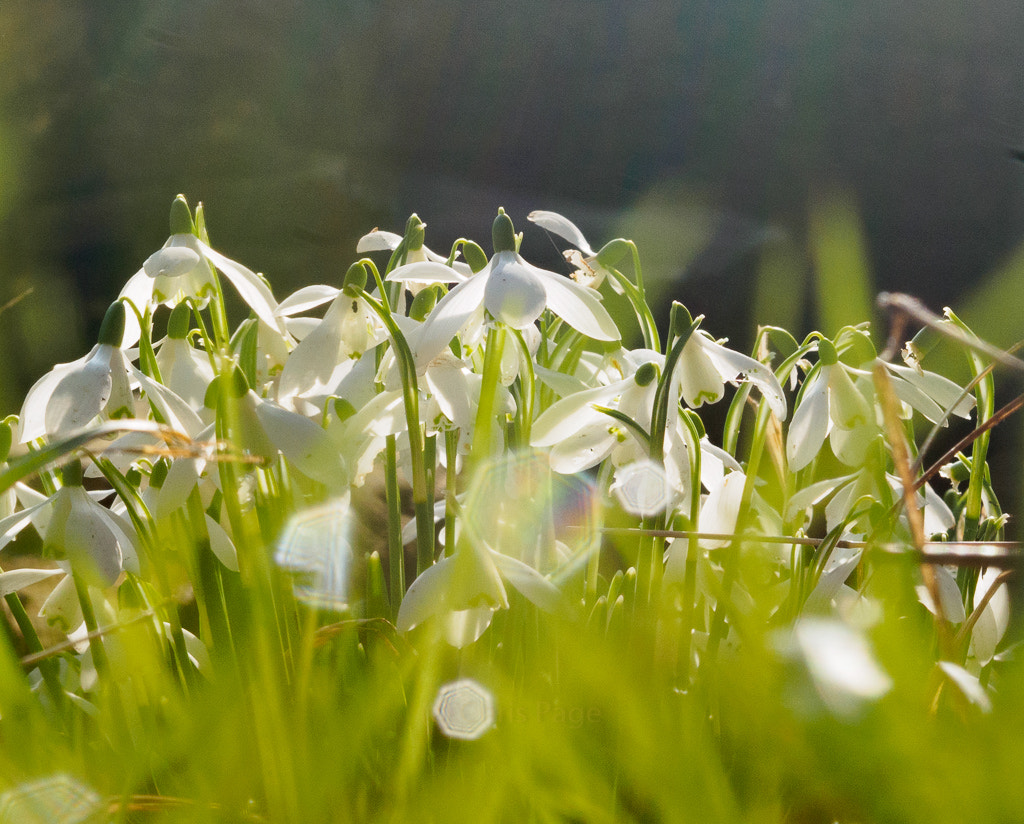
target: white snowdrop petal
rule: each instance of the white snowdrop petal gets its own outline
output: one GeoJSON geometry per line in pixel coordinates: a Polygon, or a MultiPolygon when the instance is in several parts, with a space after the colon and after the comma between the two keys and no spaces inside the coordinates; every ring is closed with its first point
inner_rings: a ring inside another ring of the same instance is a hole
{"type": "Polygon", "coordinates": [[[484,293],[484,306],[493,317],[516,329],[521,329],[534,323],[545,310],[547,299],[544,283],[518,257],[514,252],[500,252],[492,259],[484,293]]]}
{"type": "Polygon", "coordinates": [[[149,278],[164,277],[175,278],[188,274],[201,265],[202,261],[200,254],[195,250],[186,246],[166,246],[153,254],[143,263],[143,270],[149,278]]]}
{"type": "Polygon", "coordinates": [[[323,284],[315,284],[301,288],[280,302],[277,307],[277,315],[282,316],[291,316],[318,307],[335,299],[340,292],[338,288],[323,284]]]}
{"type": "Polygon", "coordinates": [[[599,294],[555,273],[530,267],[535,269],[542,281],[546,294],[548,308],[576,330],[596,340],[618,341],[622,335],[600,300],[599,294]]]}
{"type": "Polygon", "coordinates": [[[79,367],[65,372],[54,388],[47,404],[44,418],[46,432],[50,435],[66,434],[83,427],[100,414],[110,397],[113,382],[110,369],[112,346],[99,344],[86,362],[79,367]]]}
{"type": "Polygon", "coordinates": [[[781,386],[771,369],[753,358],[702,337],[698,341],[708,357],[725,380],[733,382],[744,377],[759,388],[778,420],[785,420],[787,415],[787,403],[781,386]]]}
{"type": "Polygon", "coordinates": [[[272,329],[284,334],[284,327],[281,318],[276,314],[277,304],[270,289],[262,279],[249,269],[219,253],[196,238],[192,238],[204,256],[208,258],[218,270],[225,275],[245,302],[249,305],[258,317],[272,329]]]}
{"type": "Polygon", "coordinates": [[[19,591],[26,587],[54,576],[67,574],[63,569],[38,569],[22,568],[0,573],[0,596],[6,596],[19,591]]]}
{"type": "Polygon", "coordinates": [[[829,367],[825,366],[812,378],[809,386],[805,386],[803,397],[794,412],[789,428],[787,440],[787,456],[792,472],[798,471],[810,463],[820,450],[829,429],[828,402],[828,371],[829,367]]]}
{"type": "Polygon", "coordinates": [[[535,210],[528,214],[527,219],[534,223],[566,240],[588,257],[593,257],[595,253],[578,227],[571,221],[560,214],[551,211],[535,210]]]}
{"type": "MultiPolygon", "coordinates": [[[[932,569],[935,575],[943,616],[949,621],[955,624],[960,624],[967,618],[961,594],[954,575],[947,568],[933,565],[932,569]]],[[[938,614],[935,605],[932,595],[927,586],[921,584],[914,587],[920,601],[932,614],[938,614]]]]}
{"type": "Polygon", "coordinates": [[[356,249],[358,253],[363,253],[377,251],[394,251],[402,241],[402,236],[391,232],[380,230],[374,230],[361,237],[357,244],[356,249]]]}

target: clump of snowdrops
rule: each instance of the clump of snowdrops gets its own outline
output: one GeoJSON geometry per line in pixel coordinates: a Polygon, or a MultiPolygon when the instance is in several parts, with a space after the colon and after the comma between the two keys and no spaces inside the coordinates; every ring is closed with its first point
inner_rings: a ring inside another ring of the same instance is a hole
{"type": "Polygon", "coordinates": [[[998,698],[1020,692],[1008,659],[1008,580],[1017,558],[987,472],[986,452],[996,413],[992,365],[1015,360],[984,345],[950,310],[938,318],[907,297],[887,297],[897,333],[908,319],[923,329],[901,352],[897,337],[880,353],[867,323],[797,340],[783,328],[761,327],[749,356],[715,338],[713,322],[674,303],[669,328],[659,333],[646,298],[639,249],[617,238],[595,251],[575,225],[555,212],[532,212],[528,219],[565,246],[566,274],[543,270],[523,259],[511,217],[498,210],[489,254],[471,239],[434,252],[416,215],[399,235],[376,229],[362,238],[350,270],[277,301],[267,280],[212,248],[203,212],[177,197],[168,238],[111,303],[95,346],[78,361],[53,367],[0,427],[0,547],[34,529],[43,561],[0,573],[10,620],[0,656],[0,732],[5,742],[1,802],[28,821],[131,820],[459,820],[945,820],[944,773],[915,741],[958,762],[993,745],[965,737],[972,724],[1012,734],[998,698]],[[932,349],[964,357],[974,379],[964,387],[927,368],[932,349]],[[877,791],[875,772],[899,763],[919,789],[905,796],[877,791]],[[42,606],[30,615],[18,593],[49,582],[42,606]],[[702,414],[720,405],[721,437],[709,437],[702,414]],[[367,489],[383,490],[379,514],[366,516],[367,489]],[[67,637],[44,649],[40,626],[67,637]],[[229,305],[248,313],[232,327],[229,305]],[[932,446],[963,439],[942,456],[932,446]]]}

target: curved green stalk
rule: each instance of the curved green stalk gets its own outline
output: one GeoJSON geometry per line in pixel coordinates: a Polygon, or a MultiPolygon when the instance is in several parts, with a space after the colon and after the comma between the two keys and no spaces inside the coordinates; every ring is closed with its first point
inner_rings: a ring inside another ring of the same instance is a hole
{"type": "Polygon", "coordinates": [[[434,530],[432,509],[427,487],[427,472],[424,460],[424,436],[420,422],[418,382],[415,361],[408,343],[385,304],[369,294],[361,287],[355,294],[367,303],[381,319],[389,334],[400,373],[403,390],[404,405],[410,446],[410,457],[412,472],[413,500],[417,527],[417,575],[422,573],[433,564],[434,530]]]}

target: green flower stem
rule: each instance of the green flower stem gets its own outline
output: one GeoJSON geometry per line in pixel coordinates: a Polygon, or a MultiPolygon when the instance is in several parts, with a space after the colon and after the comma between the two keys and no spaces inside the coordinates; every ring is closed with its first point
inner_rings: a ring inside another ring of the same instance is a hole
{"type": "Polygon", "coordinates": [[[456,469],[458,458],[458,448],[460,433],[458,428],[445,431],[446,467],[445,510],[445,555],[450,556],[454,550],[456,507],[457,477],[456,469]]]}
{"type": "MultiPolygon", "coordinates": [[[[635,285],[624,275],[616,269],[609,268],[608,271],[614,281],[621,287],[634,311],[644,342],[644,347],[659,353],[661,352],[661,344],[657,326],[643,293],[642,286],[635,285]]],[[[638,258],[636,258],[635,266],[639,266],[638,258]]],[[[637,268],[638,280],[640,279],[639,268],[637,268]]]]}
{"type": "Polygon", "coordinates": [[[692,638],[696,605],[696,581],[699,550],[699,516],[701,501],[701,465],[700,434],[689,414],[681,410],[680,414],[688,440],[691,479],[689,520],[691,533],[687,540],[686,558],[684,565],[684,577],[681,601],[681,622],[680,655],[677,670],[678,680],[684,690],[688,687],[690,675],[689,670],[692,651],[692,638]]]}
{"type": "MultiPolygon", "coordinates": [[[[653,405],[650,439],[650,459],[660,465],[664,464],[664,443],[671,393],[670,389],[672,372],[690,338],[699,325],[701,317],[690,323],[674,341],[665,362],[665,368],[656,389],[653,405]]],[[[637,602],[649,605],[658,600],[662,573],[662,554],[665,540],[650,533],[664,527],[664,516],[644,516],[641,525],[644,531],[640,540],[637,563],[637,602]]]]}
{"type": "Polygon", "coordinates": [[[495,411],[496,396],[499,380],[502,355],[506,334],[504,325],[495,321],[488,329],[487,333],[481,387],[477,415],[475,421],[471,459],[474,471],[491,455],[491,432],[495,411]]]}
{"type": "Polygon", "coordinates": [[[520,391],[518,417],[518,436],[519,442],[524,448],[529,446],[530,442],[532,422],[534,418],[535,394],[535,378],[532,358],[522,333],[518,330],[512,329],[511,334],[518,345],[520,357],[519,379],[520,391]]]}
{"type": "Polygon", "coordinates": [[[388,513],[387,532],[388,536],[390,597],[393,617],[397,616],[405,591],[404,551],[401,536],[401,507],[397,466],[397,448],[395,435],[387,435],[385,443],[385,494],[388,513]]]}
{"type": "Polygon", "coordinates": [[[188,497],[187,508],[191,536],[196,548],[195,556],[197,591],[197,602],[208,626],[212,648],[217,653],[222,654],[225,660],[234,660],[236,653],[233,641],[225,596],[223,577],[220,564],[212,551],[199,489],[196,485],[188,497]]]}
{"type": "MultiPolygon", "coordinates": [[[[969,479],[964,509],[964,539],[973,540],[977,537],[983,504],[983,494],[985,482],[987,452],[991,434],[987,430],[974,441],[972,448],[969,479]]],[[[995,411],[995,393],[994,380],[991,371],[986,372],[986,365],[982,357],[973,349],[969,349],[967,355],[973,373],[978,380],[974,390],[977,403],[977,423],[979,427],[992,417],[995,411]]],[[[974,334],[964,323],[951,312],[946,313],[954,325],[972,338],[974,334]]]]}
{"type": "Polygon", "coordinates": [[[744,524],[750,511],[755,482],[758,475],[761,459],[765,449],[767,427],[771,417],[771,409],[763,397],[759,403],[754,429],[750,455],[746,469],[746,478],[737,519],[736,533],[728,546],[722,553],[723,574],[720,595],[713,614],[704,664],[710,666],[716,659],[719,646],[725,634],[726,613],[729,608],[729,597],[738,572],[739,550],[744,524]]]}
{"type": "MultiPolygon", "coordinates": [[[[165,599],[171,599],[172,591],[165,566],[160,558],[159,545],[156,535],[156,525],[153,517],[138,491],[108,459],[94,456],[93,462],[113,488],[125,506],[127,514],[139,537],[145,552],[144,559],[153,572],[160,587],[160,594],[165,599]]],[[[173,609],[167,612],[179,676],[186,687],[193,668],[189,660],[179,614],[173,609]]]]}
{"type": "Polygon", "coordinates": [[[698,317],[690,323],[674,341],[665,360],[665,368],[658,383],[653,404],[651,430],[651,459],[660,464],[664,462],[664,441],[670,403],[671,375],[688,341],[699,325],[702,318],[698,317]]]}
{"type": "Polygon", "coordinates": [[[420,419],[418,382],[414,358],[406,340],[390,312],[382,302],[360,289],[357,294],[378,314],[388,331],[400,372],[410,447],[410,457],[412,472],[413,500],[417,530],[417,576],[433,565],[434,531],[432,507],[427,487],[427,473],[424,461],[424,437],[420,419]]]}
{"type": "MultiPolygon", "coordinates": [[[[35,654],[43,651],[43,646],[22,602],[17,593],[8,593],[4,598],[21,633],[22,638],[29,653],[35,654]]],[[[63,707],[65,703],[65,694],[59,679],[59,666],[57,660],[46,658],[37,663],[47,691],[57,708],[63,707]]]]}
{"type": "Polygon", "coordinates": [[[150,310],[147,306],[145,313],[141,313],[131,300],[121,299],[127,308],[135,314],[140,328],[139,355],[140,370],[156,381],[162,383],[162,379],[152,343],[152,318],[150,310]]]}

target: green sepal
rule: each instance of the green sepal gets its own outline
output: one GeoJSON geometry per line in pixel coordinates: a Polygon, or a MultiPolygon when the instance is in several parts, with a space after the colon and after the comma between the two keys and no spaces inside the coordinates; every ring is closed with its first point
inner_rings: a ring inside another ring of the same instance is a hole
{"type": "Polygon", "coordinates": [[[83,478],[83,468],[80,460],[76,459],[72,459],[66,463],[61,468],[61,478],[63,486],[68,487],[78,487],[82,486],[83,478]]]}
{"type": "Polygon", "coordinates": [[[125,305],[120,301],[114,301],[107,310],[101,325],[98,337],[98,343],[102,345],[109,345],[115,347],[120,347],[124,336],[126,314],[125,305]]]}
{"type": "Polygon", "coordinates": [[[339,421],[344,421],[355,415],[357,411],[351,402],[344,398],[340,397],[334,397],[331,405],[334,413],[339,421]]]}
{"type": "Polygon", "coordinates": [[[343,281],[342,291],[347,295],[352,296],[358,296],[364,291],[368,280],[368,273],[365,265],[362,261],[358,261],[350,266],[343,281]]]}
{"type": "Polygon", "coordinates": [[[233,397],[240,398],[248,392],[250,387],[243,372],[237,365],[233,365],[230,375],[218,375],[210,382],[204,397],[204,407],[212,410],[216,409],[223,390],[225,380],[231,381],[227,386],[233,397]]]}
{"type": "Polygon", "coordinates": [[[472,271],[475,273],[479,272],[486,267],[488,260],[485,252],[477,243],[467,240],[462,245],[462,251],[466,261],[472,271]]]}
{"type": "Polygon", "coordinates": [[[437,302],[437,291],[433,286],[422,289],[413,300],[409,313],[409,317],[422,322],[434,308],[437,302]]]}
{"type": "Polygon", "coordinates": [[[829,366],[838,363],[839,359],[838,352],[832,342],[823,337],[818,343],[818,348],[819,360],[822,365],[829,366]]]}
{"type": "Polygon", "coordinates": [[[8,457],[13,441],[13,428],[8,419],[4,419],[0,424],[0,463],[4,462],[8,457]]]}
{"type": "Polygon", "coordinates": [[[169,216],[170,232],[171,235],[184,234],[197,234],[196,225],[193,219],[190,208],[184,195],[179,194],[172,203],[169,216]]]}
{"type": "Polygon", "coordinates": [[[670,312],[670,339],[674,339],[687,332],[693,324],[693,319],[688,309],[681,303],[673,300],[670,312]]]}
{"type": "Polygon", "coordinates": [[[514,227],[511,220],[505,212],[503,208],[499,208],[498,214],[495,219],[492,225],[492,241],[495,255],[501,252],[516,251],[516,239],[514,227]]]}
{"type": "Polygon", "coordinates": [[[634,380],[637,385],[642,387],[647,386],[654,381],[658,379],[659,375],[658,367],[655,363],[648,361],[641,365],[634,374],[634,380]]]}
{"type": "Polygon", "coordinates": [[[171,312],[167,322],[167,336],[172,339],[181,340],[186,338],[190,329],[191,323],[191,310],[187,303],[183,302],[176,305],[171,312]]]}
{"type": "Polygon", "coordinates": [[[421,249],[424,244],[426,224],[414,213],[408,218],[404,238],[406,246],[406,252],[415,251],[421,249]]]}

